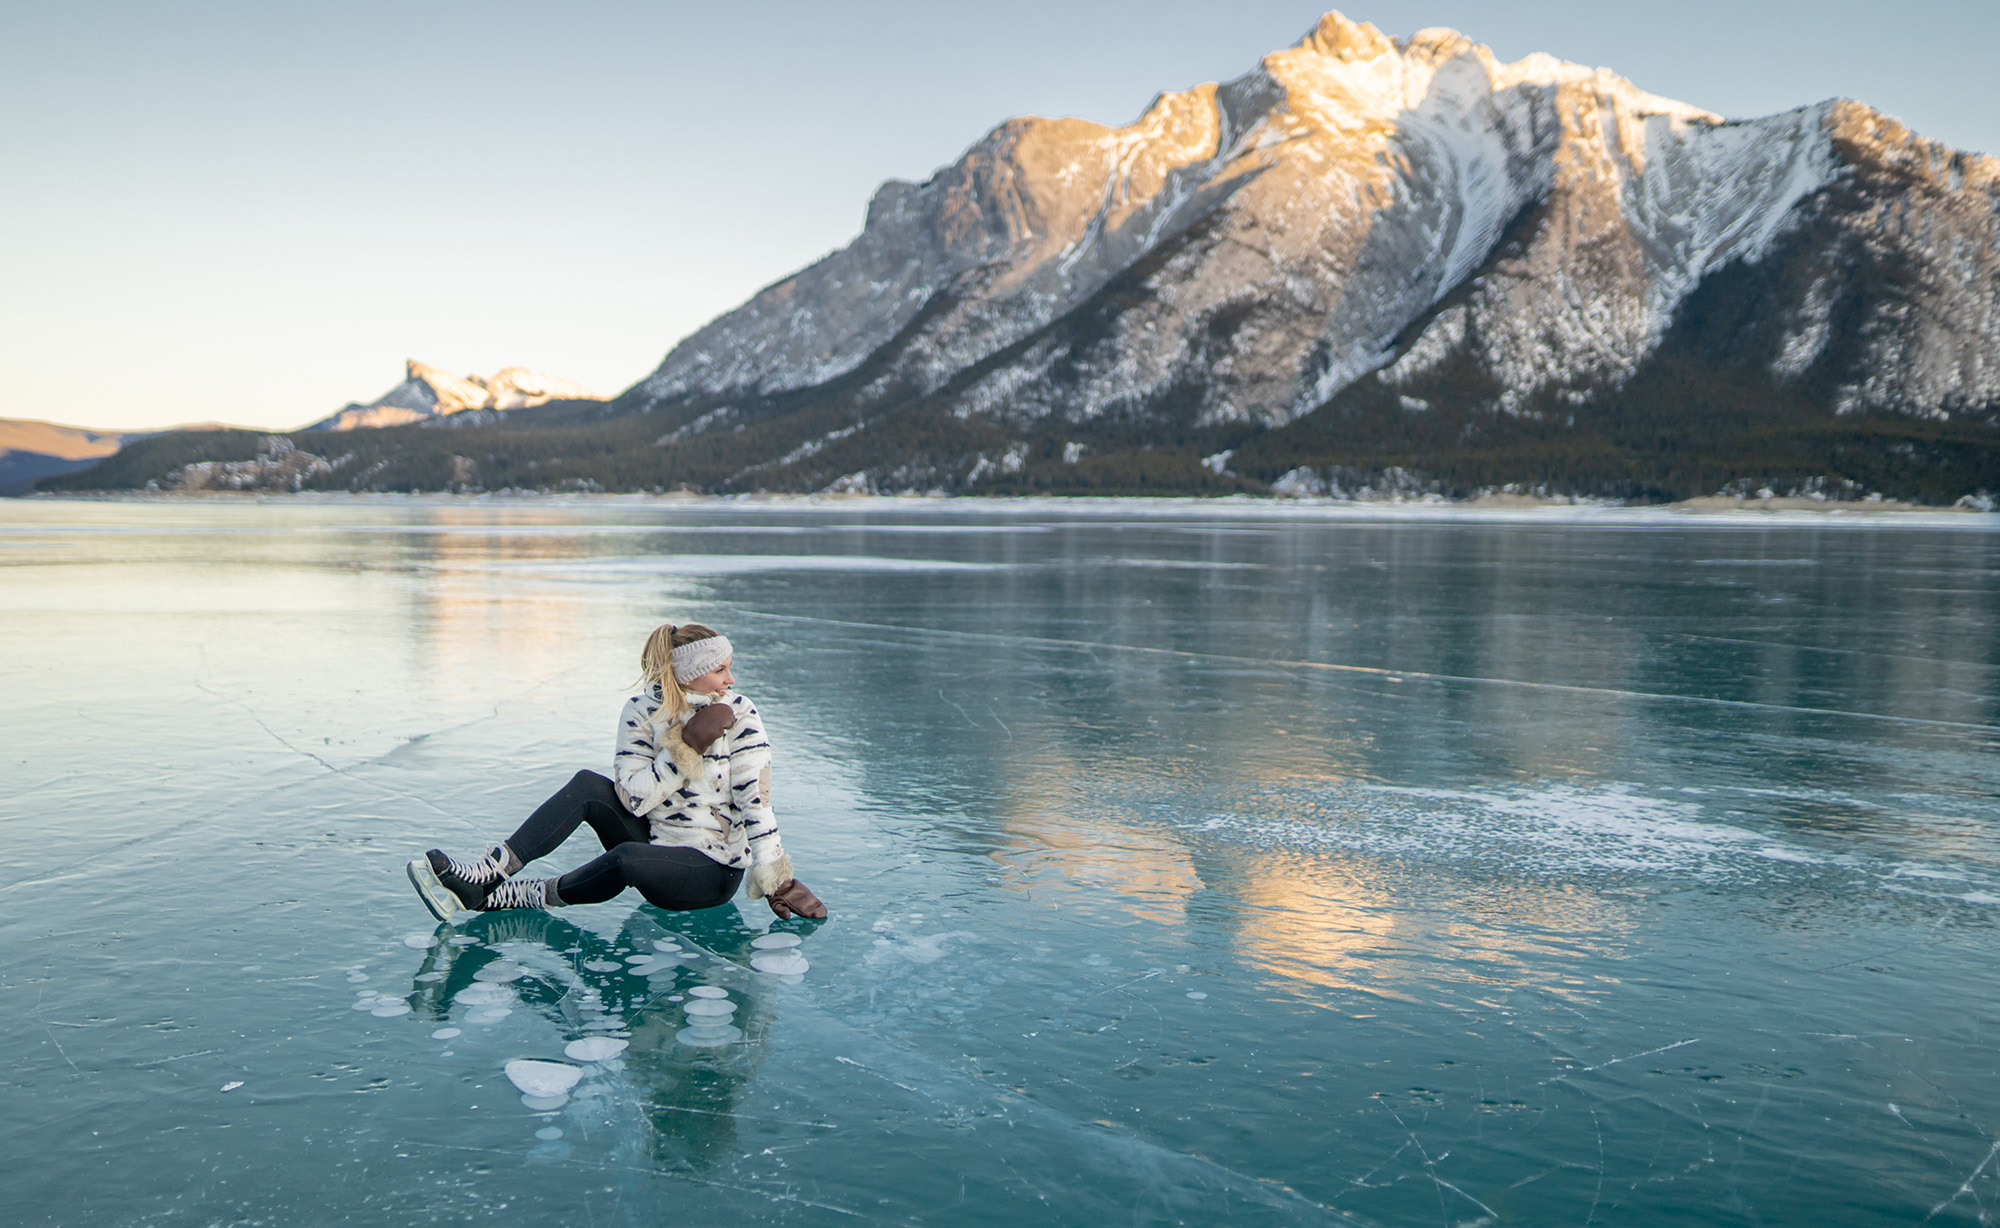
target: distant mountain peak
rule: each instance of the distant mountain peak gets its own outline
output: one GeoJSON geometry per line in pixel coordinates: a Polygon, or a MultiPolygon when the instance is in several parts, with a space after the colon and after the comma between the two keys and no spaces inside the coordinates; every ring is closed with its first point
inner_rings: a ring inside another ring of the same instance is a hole
{"type": "Polygon", "coordinates": [[[605,400],[574,382],[523,367],[506,367],[489,377],[456,374],[413,358],[406,360],[405,380],[371,403],[351,403],[334,415],[303,429],[339,431],[404,425],[476,410],[503,411],[533,407],[555,400],[605,400]]]}
{"type": "MultiPolygon", "coordinates": [[[[1337,10],[1329,10],[1294,46],[1338,61],[1350,63],[1376,59],[1396,52],[1397,48],[1392,40],[1371,23],[1354,21],[1337,10]]],[[[1468,39],[1452,30],[1439,29],[1421,32],[1417,37],[1434,34],[1469,43],[1468,39]]]]}

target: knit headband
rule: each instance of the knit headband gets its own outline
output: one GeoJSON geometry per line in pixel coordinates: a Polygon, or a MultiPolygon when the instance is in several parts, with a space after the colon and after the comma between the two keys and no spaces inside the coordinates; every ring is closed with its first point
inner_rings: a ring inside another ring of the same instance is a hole
{"type": "Polygon", "coordinates": [[[675,681],[684,685],[727,664],[733,658],[733,649],[726,636],[717,635],[674,647],[669,653],[675,681]]]}

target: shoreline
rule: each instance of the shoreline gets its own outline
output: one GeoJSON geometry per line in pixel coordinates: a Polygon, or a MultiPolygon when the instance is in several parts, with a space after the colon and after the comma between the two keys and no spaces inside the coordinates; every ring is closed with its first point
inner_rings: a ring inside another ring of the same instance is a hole
{"type": "Polygon", "coordinates": [[[1629,527],[1701,524],[1708,526],[1889,526],[2000,529],[2000,512],[1967,507],[1932,507],[1889,501],[1839,501],[1778,497],[1767,499],[1704,496],[1674,503],[1636,506],[1604,502],[1548,500],[1504,493],[1462,501],[1435,499],[1360,501],[1309,497],[1229,496],[960,496],[928,495],[613,493],[508,491],[461,494],[445,492],[117,492],[37,493],[0,499],[0,506],[47,506],[64,503],[155,503],[172,505],[517,507],[640,508],[797,512],[918,512],[947,515],[955,511],[1009,514],[1060,513],[1078,516],[1148,514],[1174,518],[1580,525],[1629,527]]]}

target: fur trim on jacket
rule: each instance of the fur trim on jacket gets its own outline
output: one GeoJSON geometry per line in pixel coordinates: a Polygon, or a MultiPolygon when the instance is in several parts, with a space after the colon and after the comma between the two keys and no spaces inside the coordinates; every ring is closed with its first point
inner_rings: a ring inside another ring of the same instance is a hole
{"type": "Polygon", "coordinates": [[[789,855],[781,852],[776,860],[753,864],[746,873],[745,882],[746,895],[751,899],[763,899],[793,880],[795,876],[789,855]]]}

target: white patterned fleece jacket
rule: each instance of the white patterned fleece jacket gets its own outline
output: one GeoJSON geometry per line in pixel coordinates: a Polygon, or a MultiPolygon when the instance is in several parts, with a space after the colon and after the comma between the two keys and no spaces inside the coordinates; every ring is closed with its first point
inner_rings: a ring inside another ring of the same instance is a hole
{"type": "Polygon", "coordinates": [[[654,845],[694,848],[724,865],[745,870],[748,896],[760,899],[793,878],[791,863],[782,845],[770,799],[770,747],[759,714],[750,699],[731,692],[714,701],[705,695],[689,694],[689,706],[676,716],[661,712],[662,698],[658,685],[629,698],[621,717],[614,757],[614,780],[622,801],[634,815],[648,820],[654,845]],[[710,702],[726,703],[734,710],[737,721],[698,756],[682,741],[681,730],[687,718],[710,702]]]}

